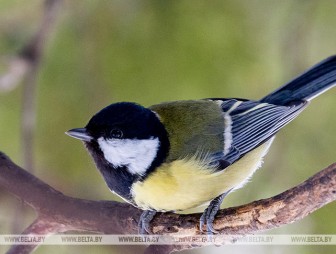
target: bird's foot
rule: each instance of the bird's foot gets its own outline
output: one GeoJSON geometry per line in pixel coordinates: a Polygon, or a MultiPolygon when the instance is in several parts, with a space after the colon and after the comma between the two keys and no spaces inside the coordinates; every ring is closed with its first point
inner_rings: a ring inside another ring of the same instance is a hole
{"type": "Polygon", "coordinates": [[[141,214],[138,225],[139,230],[139,234],[143,235],[147,234],[151,234],[152,232],[150,228],[150,223],[154,217],[156,213],[156,211],[148,210],[146,210],[141,214]]]}
{"type": "Polygon", "coordinates": [[[219,233],[218,232],[218,231],[214,229],[213,224],[213,222],[222,202],[225,197],[231,190],[230,190],[226,192],[217,197],[211,201],[209,205],[205,210],[202,215],[200,219],[200,232],[204,232],[203,230],[203,226],[206,225],[206,232],[208,236],[219,233]]]}

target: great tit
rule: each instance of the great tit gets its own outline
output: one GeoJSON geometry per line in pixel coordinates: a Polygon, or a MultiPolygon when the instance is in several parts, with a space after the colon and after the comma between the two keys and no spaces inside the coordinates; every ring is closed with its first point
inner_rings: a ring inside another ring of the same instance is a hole
{"type": "Polygon", "coordinates": [[[139,220],[139,230],[141,234],[150,233],[150,223],[156,212],[175,212],[208,204],[200,220],[200,232],[205,224],[208,235],[214,233],[213,221],[225,196],[232,191],[242,187],[260,166],[277,132],[302,112],[313,98],[335,85],[336,79],[336,55],[324,60],[293,80],[258,101],[235,98],[215,98],[168,102],[151,106],[147,108],[133,102],[122,102],[109,105],[94,115],[84,128],[71,129],[65,134],[83,141],[110,190],[132,205],[144,210],[139,220]]]}

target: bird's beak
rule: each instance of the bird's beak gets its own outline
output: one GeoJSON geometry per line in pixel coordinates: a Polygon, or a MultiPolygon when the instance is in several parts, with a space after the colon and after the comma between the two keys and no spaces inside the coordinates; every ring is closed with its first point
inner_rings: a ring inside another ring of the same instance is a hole
{"type": "Polygon", "coordinates": [[[86,128],[74,128],[76,129],[72,129],[64,133],[72,137],[86,142],[90,142],[93,138],[87,131],[86,128]]]}

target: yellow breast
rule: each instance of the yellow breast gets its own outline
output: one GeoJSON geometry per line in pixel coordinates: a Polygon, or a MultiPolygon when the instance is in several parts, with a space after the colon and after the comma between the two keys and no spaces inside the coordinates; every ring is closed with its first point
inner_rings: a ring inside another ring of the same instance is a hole
{"type": "Polygon", "coordinates": [[[267,152],[273,138],[246,155],[236,162],[224,170],[217,172],[213,169],[208,167],[206,163],[198,160],[194,158],[188,159],[177,160],[170,163],[166,163],[157,168],[144,182],[136,182],[132,187],[132,193],[135,203],[142,209],[147,209],[151,208],[157,210],[172,211],[183,210],[199,206],[207,202],[231,189],[236,189],[242,186],[261,164],[263,157],[267,152]]]}

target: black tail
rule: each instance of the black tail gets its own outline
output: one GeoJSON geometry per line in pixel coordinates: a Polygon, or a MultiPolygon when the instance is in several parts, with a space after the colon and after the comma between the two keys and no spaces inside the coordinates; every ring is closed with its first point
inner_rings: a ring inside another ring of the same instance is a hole
{"type": "Polygon", "coordinates": [[[336,85],[336,55],[328,58],[314,66],[301,75],[296,78],[285,85],[274,91],[259,101],[264,102],[279,105],[286,105],[294,101],[308,100],[308,101],[336,85]]]}

